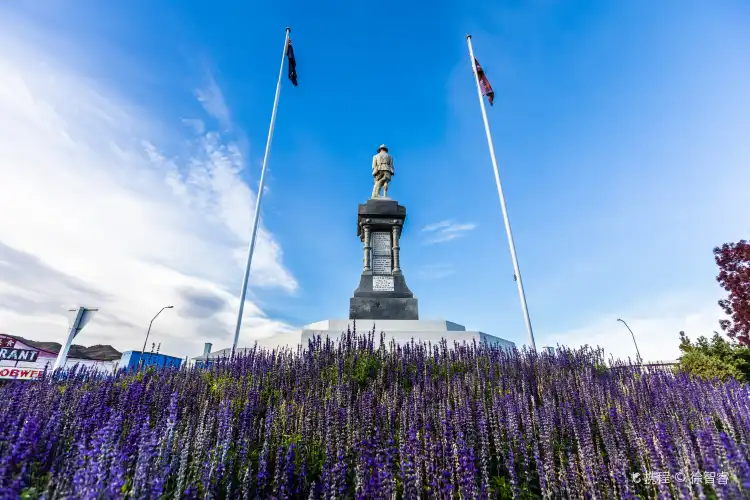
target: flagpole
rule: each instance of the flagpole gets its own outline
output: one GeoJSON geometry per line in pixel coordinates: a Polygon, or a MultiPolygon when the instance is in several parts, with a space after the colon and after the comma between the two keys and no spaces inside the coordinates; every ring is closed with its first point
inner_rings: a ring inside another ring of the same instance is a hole
{"type": "Polygon", "coordinates": [[[536,351],[534,336],[525,296],[520,270],[517,259],[516,252],[501,182],[490,129],[487,117],[485,105],[480,83],[471,41],[471,35],[467,35],[467,41],[474,75],[488,144],[493,167],[496,184],[499,196],[514,269],[517,285],[519,295],[530,342],[531,348],[536,351]]]}
{"type": "Polygon", "coordinates": [[[272,113],[264,156],[259,184],[256,199],[255,210],[253,216],[252,230],[249,245],[240,298],[240,301],[233,344],[232,352],[234,352],[238,343],[242,320],[250,270],[257,236],[263,191],[268,158],[275,124],[283,72],[285,58],[289,42],[290,28],[287,27],[275,95],[272,113]]]}

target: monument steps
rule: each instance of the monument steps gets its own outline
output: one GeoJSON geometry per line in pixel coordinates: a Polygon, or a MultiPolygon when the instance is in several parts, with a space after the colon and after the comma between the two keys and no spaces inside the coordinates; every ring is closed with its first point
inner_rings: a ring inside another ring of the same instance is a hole
{"type": "Polygon", "coordinates": [[[444,320],[357,320],[331,319],[318,322],[305,326],[301,333],[301,339],[303,346],[307,344],[309,340],[319,336],[323,339],[327,337],[335,341],[347,332],[356,330],[358,335],[365,335],[373,330],[373,323],[376,338],[379,342],[381,331],[386,343],[395,340],[397,344],[402,345],[412,342],[437,344],[444,338],[450,346],[455,342],[468,344],[485,342],[489,344],[511,349],[516,345],[514,343],[479,331],[467,331],[463,325],[444,320]]]}

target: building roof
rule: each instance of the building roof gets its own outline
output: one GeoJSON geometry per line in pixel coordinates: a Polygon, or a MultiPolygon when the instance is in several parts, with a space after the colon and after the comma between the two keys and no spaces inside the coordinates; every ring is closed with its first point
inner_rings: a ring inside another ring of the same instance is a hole
{"type": "MultiPolygon", "coordinates": [[[[88,347],[72,344],[68,353],[68,358],[82,359],[100,361],[110,361],[119,360],[122,354],[110,345],[96,345],[88,347]]],[[[48,352],[57,355],[61,348],[61,344],[54,342],[42,342],[30,340],[19,336],[7,334],[0,334],[14,339],[36,349],[48,352]]]]}

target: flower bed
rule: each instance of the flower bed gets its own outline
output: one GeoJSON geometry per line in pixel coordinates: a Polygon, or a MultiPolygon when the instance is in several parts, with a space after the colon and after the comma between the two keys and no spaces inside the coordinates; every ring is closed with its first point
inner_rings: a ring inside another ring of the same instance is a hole
{"type": "Polygon", "coordinates": [[[319,341],[306,350],[273,352],[254,350],[233,360],[220,361],[209,369],[165,369],[108,376],[79,370],[38,381],[5,383],[0,389],[0,498],[66,498],[362,498],[700,498],[742,498],[750,484],[750,388],[737,382],[707,382],[662,370],[647,372],[623,364],[612,370],[599,364],[600,352],[589,350],[559,350],[555,355],[502,350],[483,346],[411,345],[386,349],[373,333],[362,336],[348,334],[337,344],[319,341]]]}

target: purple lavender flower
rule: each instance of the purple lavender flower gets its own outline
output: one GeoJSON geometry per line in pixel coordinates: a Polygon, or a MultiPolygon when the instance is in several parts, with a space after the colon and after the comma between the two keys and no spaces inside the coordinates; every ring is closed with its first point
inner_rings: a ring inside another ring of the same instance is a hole
{"type": "Polygon", "coordinates": [[[411,343],[400,347],[381,338],[380,332],[351,330],[339,341],[315,338],[304,349],[250,350],[217,362],[209,369],[154,369],[108,376],[80,369],[59,372],[34,382],[0,382],[0,397],[9,404],[0,407],[0,498],[38,495],[42,498],[393,498],[494,498],[500,496],[556,498],[746,498],[750,480],[750,388],[738,382],[707,382],[661,370],[644,370],[616,361],[605,374],[595,368],[602,356],[598,350],[560,348],[554,355],[504,350],[483,344],[411,343]],[[673,481],[663,485],[632,480],[635,473],[642,479],[662,471],[674,476],[695,471],[716,472],[712,482],[673,481]]]}

